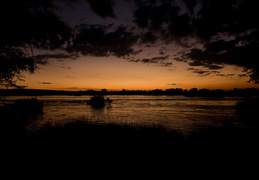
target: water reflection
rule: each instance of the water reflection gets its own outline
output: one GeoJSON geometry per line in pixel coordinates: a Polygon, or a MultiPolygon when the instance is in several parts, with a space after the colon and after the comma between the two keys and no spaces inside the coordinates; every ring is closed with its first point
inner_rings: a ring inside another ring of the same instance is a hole
{"type": "MultiPolygon", "coordinates": [[[[107,104],[101,108],[94,108],[87,104],[87,100],[89,100],[90,96],[40,96],[36,98],[43,102],[44,106],[44,114],[34,117],[31,124],[40,124],[48,122],[48,121],[61,123],[70,119],[74,120],[77,119],[84,119],[101,122],[125,123],[146,124],[157,124],[165,126],[169,128],[178,129],[182,131],[189,132],[197,128],[212,125],[219,125],[223,123],[224,119],[229,118],[233,118],[238,119],[238,116],[236,112],[236,104],[241,98],[219,98],[221,99],[211,98],[188,97],[180,96],[169,96],[121,95],[111,95],[110,98],[115,101],[111,104],[107,104]]],[[[7,97],[6,100],[10,102],[21,97],[7,97]]]]}
{"type": "Polygon", "coordinates": [[[91,114],[94,116],[103,116],[104,114],[105,109],[106,111],[105,107],[98,108],[94,107],[90,107],[91,109],[91,114]]]}

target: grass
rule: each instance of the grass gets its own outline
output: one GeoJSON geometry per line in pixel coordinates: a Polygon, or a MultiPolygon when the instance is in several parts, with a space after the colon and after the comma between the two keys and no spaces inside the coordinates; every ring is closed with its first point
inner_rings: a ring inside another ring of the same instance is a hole
{"type": "Polygon", "coordinates": [[[119,124],[111,123],[102,123],[94,122],[77,119],[63,124],[57,124],[45,123],[42,127],[29,131],[25,131],[21,137],[30,144],[35,143],[39,145],[41,144],[45,146],[54,147],[58,146],[67,148],[74,147],[85,149],[89,148],[104,149],[108,147],[115,149],[115,148],[134,149],[138,148],[151,149],[158,149],[163,150],[168,153],[170,151],[174,152],[189,149],[200,149],[200,150],[209,148],[210,150],[215,149],[222,149],[229,148],[233,150],[239,148],[245,147],[252,148],[252,147],[257,149],[259,137],[259,133],[257,128],[249,129],[237,127],[232,121],[228,121],[221,127],[207,127],[188,135],[185,135],[178,130],[168,129],[164,127],[156,125],[119,124]]]}
{"type": "Polygon", "coordinates": [[[37,144],[44,144],[44,146],[56,147],[64,149],[68,149],[75,148],[79,150],[79,152],[86,151],[92,151],[95,155],[95,151],[100,152],[100,150],[109,151],[111,153],[120,151],[123,152],[131,150],[132,153],[138,151],[140,152],[153,150],[158,148],[170,150],[179,148],[183,144],[184,137],[182,133],[174,130],[169,130],[163,127],[155,125],[145,125],[141,126],[134,124],[126,124],[104,123],[90,122],[77,120],[63,124],[55,124],[55,125],[48,123],[44,125],[39,129],[35,129],[26,135],[26,140],[30,142],[37,142],[37,144]]]}
{"type": "Polygon", "coordinates": [[[52,176],[49,170],[51,166],[55,172],[57,168],[62,169],[61,174],[68,172],[81,173],[85,176],[94,171],[94,176],[108,172],[114,175],[119,175],[118,172],[124,177],[132,176],[139,177],[140,173],[145,178],[153,177],[153,174],[157,174],[160,180],[163,175],[172,178],[178,175],[184,177],[191,172],[195,172],[191,177],[205,175],[204,172],[208,172],[212,175],[225,176],[228,174],[232,177],[233,173],[230,169],[235,169],[234,174],[241,169],[243,173],[246,167],[251,171],[255,163],[257,163],[258,152],[258,129],[245,129],[237,127],[229,121],[221,127],[210,127],[204,128],[187,136],[183,135],[180,131],[168,129],[164,127],[153,125],[122,124],[89,122],[78,119],[64,124],[44,124],[41,128],[30,131],[22,131],[11,139],[8,133],[8,145],[2,143],[2,150],[7,147],[7,152],[1,154],[15,160],[10,162],[23,162],[19,169],[27,167],[38,169],[41,167],[44,171],[39,173],[48,174],[52,176]]]}

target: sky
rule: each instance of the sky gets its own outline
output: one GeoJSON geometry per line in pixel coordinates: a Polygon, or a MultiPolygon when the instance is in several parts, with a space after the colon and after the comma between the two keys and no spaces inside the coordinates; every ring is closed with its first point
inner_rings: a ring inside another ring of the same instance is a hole
{"type": "MultiPolygon", "coordinates": [[[[46,5],[56,14],[60,21],[64,22],[74,36],[62,44],[62,48],[41,48],[35,45],[31,49],[38,68],[36,72],[32,74],[26,72],[22,73],[24,81],[17,82],[20,85],[25,86],[29,89],[78,90],[98,90],[102,89],[113,90],[145,90],[179,88],[185,89],[198,88],[230,90],[236,88],[259,88],[259,84],[254,82],[248,82],[251,78],[245,69],[258,68],[258,56],[256,52],[258,48],[258,22],[254,21],[258,14],[257,10],[254,6],[253,1],[232,0],[228,1],[217,0],[52,0],[48,0],[46,5]]],[[[52,26],[51,22],[47,22],[46,26],[52,26]]],[[[58,38],[65,39],[65,35],[58,38]]],[[[59,25],[54,26],[58,29],[59,25]]]]}

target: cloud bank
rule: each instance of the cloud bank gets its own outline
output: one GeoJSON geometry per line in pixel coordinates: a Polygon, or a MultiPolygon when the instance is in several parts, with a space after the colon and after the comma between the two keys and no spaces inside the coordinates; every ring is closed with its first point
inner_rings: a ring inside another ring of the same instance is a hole
{"type": "MultiPolygon", "coordinates": [[[[252,0],[158,0],[154,1],[146,0],[129,0],[125,1],[113,0],[62,0],[46,1],[36,0],[33,2],[24,0],[1,1],[0,17],[3,25],[0,37],[0,47],[20,47],[44,49],[53,51],[57,49],[64,51],[64,53],[78,54],[88,56],[114,56],[131,60],[135,62],[150,63],[165,66],[171,66],[172,62],[165,61],[170,59],[170,52],[160,50],[161,57],[157,55],[149,58],[141,58],[137,57],[138,53],[145,51],[143,47],[154,46],[159,43],[166,47],[173,43],[181,48],[181,54],[174,58],[175,60],[185,62],[190,66],[190,70],[199,75],[218,74],[225,65],[232,65],[242,67],[253,82],[258,83],[259,77],[259,22],[257,19],[259,12],[257,2],[252,0]],[[104,20],[103,23],[92,24],[86,23],[72,27],[63,19],[56,14],[57,10],[61,11],[63,9],[58,9],[58,4],[65,4],[71,7],[80,2],[86,2],[94,14],[104,20]],[[127,11],[127,19],[122,22],[118,9],[126,9],[130,7],[127,11]],[[208,70],[201,70],[203,68],[208,70]]],[[[43,63],[47,57],[44,54],[35,56],[36,61],[43,63]]],[[[51,58],[59,59],[61,54],[51,55],[51,58]]]]}

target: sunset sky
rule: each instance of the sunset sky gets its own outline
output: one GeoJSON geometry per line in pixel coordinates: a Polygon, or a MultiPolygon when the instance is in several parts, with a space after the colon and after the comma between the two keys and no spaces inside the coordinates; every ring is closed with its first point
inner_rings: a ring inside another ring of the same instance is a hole
{"type": "Polygon", "coordinates": [[[245,36],[252,36],[256,30],[251,25],[247,25],[243,19],[235,19],[244,14],[250,19],[259,13],[254,9],[249,9],[252,5],[248,6],[237,4],[227,4],[224,0],[210,1],[215,3],[207,4],[200,0],[134,0],[48,0],[50,8],[73,30],[74,37],[66,50],[50,50],[33,48],[33,52],[38,68],[34,74],[22,73],[25,81],[18,82],[19,85],[23,85],[30,89],[80,90],[99,89],[118,90],[124,89],[133,90],[145,90],[178,88],[187,89],[196,88],[219,89],[230,90],[234,88],[259,88],[259,84],[249,82],[249,76],[243,71],[248,62],[255,62],[251,58],[253,54],[247,51],[247,58],[234,52],[241,52],[237,50],[249,42],[243,40],[245,36]],[[236,25],[235,30],[231,29],[232,25],[236,25]],[[236,22],[241,22],[238,27],[236,22]]]}

